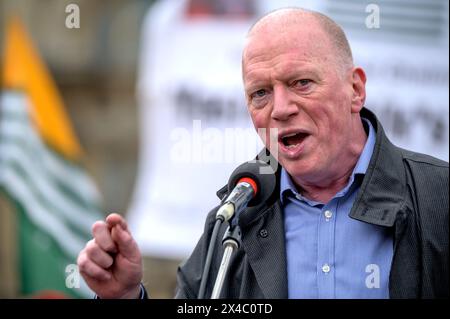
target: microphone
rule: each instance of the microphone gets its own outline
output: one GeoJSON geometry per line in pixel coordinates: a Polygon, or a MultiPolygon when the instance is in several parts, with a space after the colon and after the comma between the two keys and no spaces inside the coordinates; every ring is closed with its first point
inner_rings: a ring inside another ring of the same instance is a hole
{"type": "Polygon", "coordinates": [[[228,186],[229,194],[219,209],[216,214],[216,219],[220,219],[224,221],[228,221],[234,216],[239,214],[248,207],[255,206],[267,200],[274,191],[276,184],[276,178],[273,170],[267,170],[271,167],[266,163],[259,160],[254,160],[242,164],[234,170],[229,179],[228,186]]]}
{"type": "Polygon", "coordinates": [[[216,215],[216,219],[222,219],[223,221],[227,221],[231,219],[235,214],[239,214],[242,210],[246,208],[250,200],[258,193],[258,189],[256,181],[253,179],[248,177],[244,177],[239,180],[234,188],[230,194],[225,201],[218,210],[216,215]]]}
{"type": "MultiPolygon", "coordinates": [[[[205,294],[208,277],[214,249],[220,226],[224,221],[228,221],[236,215],[238,216],[245,208],[255,206],[267,200],[275,190],[276,182],[275,172],[270,165],[260,160],[253,160],[240,165],[234,170],[229,179],[228,186],[228,195],[219,209],[216,214],[216,219],[208,249],[199,289],[198,298],[203,299],[205,294]]],[[[240,237],[239,225],[231,223],[226,234],[231,233],[225,239],[223,243],[225,246],[224,259],[221,263],[219,275],[214,288],[212,297],[216,298],[220,293],[224,277],[226,273],[233,250],[239,246],[239,238],[234,238],[234,236],[240,237]]]]}

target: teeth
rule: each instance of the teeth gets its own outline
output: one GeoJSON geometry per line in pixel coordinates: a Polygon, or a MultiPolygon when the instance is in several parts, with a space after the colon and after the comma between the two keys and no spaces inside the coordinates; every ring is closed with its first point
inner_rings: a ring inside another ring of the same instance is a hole
{"type": "Polygon", "coordinates": [[[283,138],[286,138],[297,135],[299,133],[294,133],[287,135],[283,136],[283,138]]]}
{"type": "Polygon", "coordinates": [[[304,134],[301,132],[293,132],[295,133],[290,133],[282,136],[281,141],[286,148],[292,150],[298,147],[302,142],[305,134],[304,134]],[[290,137],[296,137],[294,138],[290,139],[292,138],[290,137]],[[297,137],[298,135],[298,139],[297,137]]]}

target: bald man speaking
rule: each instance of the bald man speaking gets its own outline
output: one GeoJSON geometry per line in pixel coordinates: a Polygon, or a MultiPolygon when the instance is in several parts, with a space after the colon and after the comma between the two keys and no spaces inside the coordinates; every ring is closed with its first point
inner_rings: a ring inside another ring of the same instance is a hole
{"type": "MultiPolygon", "coordinates": [[[[241,244],[230,262],[230,275],[225,278],[220,296],[224,298],[431,298],[448,297],[449,246],[448,237],[448,163],[429,156],[398,148],[389,141],[375,115],[365,107],[365,92],[366,75],[362,68],[354,66],[350,47],[343,31],[334,21],[320,13],[297,8],[276,10],[261,18],[250,30],[242,57],[243,80],[249,114],[266,147],[260,155],[275,150],[268,158],[277,160],[275,194],[258,206],[249,208],[240,216],[241,244]]],[[[93,225],[93,238],[79,254],[78,262],[80,271],[88,285],[102,298],[146,298],[147,294],[142,284],[142,260],[138,247],[121,216],[113,214],[93,225]]],[[[217,207],[208,214],[203,234],[191,255],[178,269],[176,298],[197,298],[208,248],[216,218],[217,207]]],[[[217,242],[211,265],[211,279],[219,269],[223,253],[222,244],[217,242]]],[[[205,288],[205,297],[211,296],[214,282],[210,279],[205,288]]],[[[224,223],[218,231],[221,239],[228,226],[224,223]]],[[[218,191],[221,198],[227,197],[227,188],[218,191]]]]}

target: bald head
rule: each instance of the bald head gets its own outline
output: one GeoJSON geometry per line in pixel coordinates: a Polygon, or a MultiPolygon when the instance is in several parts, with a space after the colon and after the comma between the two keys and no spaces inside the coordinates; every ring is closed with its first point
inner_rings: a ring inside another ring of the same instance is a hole
{"type": "MultiPolygon", "coordinates": [[[[329,42],[335,51],[334,54],[337,59],[337,63],[342,70],[347,70],[353,66],[353,59],[350,46],[344,32],[340,26],[331,19],[321,13],[300,8],[284,8],[270,12],[258,20],[250,29],[247,35],[249,40],[253,37],[263,33],[273,32],[275,30],[278,32],[287,32],[293,29],[297,30],[303,26],[308,26],[315,25],[322,30],[326,37],[325,41],[329,42]]],[[[324,41],[324,39],[315,39],[318,42],[324,41]]]]}

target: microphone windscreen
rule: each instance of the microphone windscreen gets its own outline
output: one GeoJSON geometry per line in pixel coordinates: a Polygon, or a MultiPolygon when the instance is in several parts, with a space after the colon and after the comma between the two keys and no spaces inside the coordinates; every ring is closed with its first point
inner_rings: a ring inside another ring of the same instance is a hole
{"type": "Polygon", "coordinates": [[[252,198],[248,204],[248,207],[256,206],[265,201],[272,195],[275,189],[276,185],[276,178],[275,173],[271,167],[266,163],[260,160],[251,160],[253,161],[246,162],[237,167],[230,176],[228,184],[228,189],[229,193],[233,190],[237,183],[243,178],[250,178],[256,182],[257,186],[257,190],[256,196],[252,198]]]}

